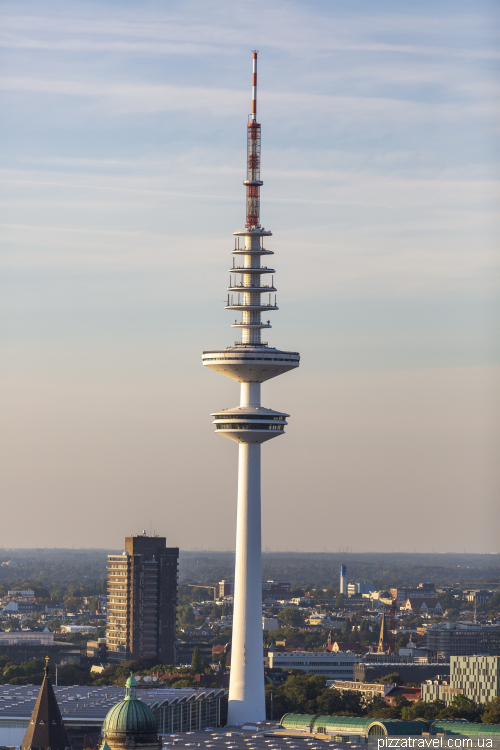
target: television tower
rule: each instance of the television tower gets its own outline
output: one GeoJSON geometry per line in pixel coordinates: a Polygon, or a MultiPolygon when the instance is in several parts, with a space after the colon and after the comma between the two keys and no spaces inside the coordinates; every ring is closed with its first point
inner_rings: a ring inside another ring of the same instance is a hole
{"type": "Polygon", "coordinates": [[[253,51],[252,112],[247,123],[247,178],[244,182],[247,191],[245,228],[234,232],[235,242],[226,309],[241,313],[241,319],[234,322],[232,328],[241,329],[241,340],[223,350],[203,351],[203,365],[240,383],[240,406],[213,413],[216,432],[239,444],[238,489],[234,604],[228,718],[228,724],[264,721],[266,717],[263,660],[261,544],[261,443],[283,434],[288,414],[261,407],[261,383],[299,366],[299,353],[280,351],[261,340],[261,330],[271,328],[270,321],[261,320],[262,313],[277,310],[274,282],[274,269],[260,263],[274,253],[264,247],[264,238],[273,234],[260,225],[260,161],[261,127],[257,120],[257,51],[253,51]]]}

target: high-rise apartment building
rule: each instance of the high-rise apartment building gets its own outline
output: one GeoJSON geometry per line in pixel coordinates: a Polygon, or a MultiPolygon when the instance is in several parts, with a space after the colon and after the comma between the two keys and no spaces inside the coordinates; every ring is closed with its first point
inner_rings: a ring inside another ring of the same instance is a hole
{"type": "Polygon", "coordinates": [[[108,661],[113,662],[148,657],[156,659],[158,663],[173,664],[175,660],[178,561],[179,548],[166,548],[166,537],[147,536],[145,532],[142,536],[126,537],[124,554],[108,556],[108,604],[106,637],[108,661]]]}

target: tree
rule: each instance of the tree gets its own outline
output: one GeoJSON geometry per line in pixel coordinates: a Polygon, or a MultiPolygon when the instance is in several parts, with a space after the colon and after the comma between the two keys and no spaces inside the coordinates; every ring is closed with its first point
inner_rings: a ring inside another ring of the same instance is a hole
{"type": "Polygon", "coordinates": [[[336,596],[335,603],[335,608],[340,609],[344,608],[345,604],[345,595],[343,594],[338,594],[340,595],[336,596]]]}
{"type": "Polygon", "coordinates": [[[191,674],[201,674],[205,668],[205,664],[200,655],[199,648],[198,646],[194,646],[192,660],[190,670],[191,674]]]}
{"type": "Polygon", "coordinates": [[[401,716],[402,720],[410,721],[421,718],[427,721],[434,721],[445,708],[445,703],[441,700],[436,700],[431,702],[417,701],[412,703],[402,709],[401,716]]]}
{"type": "Polygon", "coordinates": [[[396,672],[384,676],[378,679],[377,682],[384,685],[394,684],[399,685],[402,681],[400,674],[396,672]]]}
{"type": "Polygon", "coordinates": [[[300,610],[291,608],[285,608],[279,613],[278,618],[279,622],[283,624],[287,625],[291,627],[299,627],[304,624],[304,618],[303,614],[300,610]]]}
{"type": "Polygon", "coordinates": [[[481,718],[482,711],[480,706],[462,694],[457,694],[447,707],[441,711],[438,718],[443,719],[465,719],[471,722],[478,722],[481,718]]]}
{"type": "Polygon", "coordinates": [[[497,696],[485,704],[484,710],[482,715],[482,719],[483,723],[488,724],[500,724],[500,697],[497,696]]]}
{"type": "Polygon", "coordinates": [[[345,618],[342,628],[342,634],[344,637],[348,637],[350,635],[352,627],[351,622],[349,618],[345,618]]]}
{"type": "Polygon", "coordinates": [[[223,650],[221,654],[219,660],[219,669],[221,674],[225,674],[226,673],[226,669],[227,657],[226,650],[223,650]]]}
{"type": "Polygon", "coordinates": [[[178,625],[180,629],[184,629],[195,624],[196,618],[192,608],[188,605],[183,605],[178,608],[177,617],[178,621],[178,625]]]}

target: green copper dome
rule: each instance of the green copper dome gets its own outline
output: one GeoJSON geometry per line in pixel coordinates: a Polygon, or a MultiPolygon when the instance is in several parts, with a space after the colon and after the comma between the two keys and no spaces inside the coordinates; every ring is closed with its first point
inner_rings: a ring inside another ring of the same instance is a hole
{"type": "Polygon", "coordinates": [[[136,693],[137,683],[132,673],[126,683],[125,698],[110,709],[105,719],[103,726],[103,735],[106,737],[111,735],[126,736],[136,736],[143,737],[146,735],[157,735],[157,722],[153,712],[146,704],[138,699],[136,693]]]}

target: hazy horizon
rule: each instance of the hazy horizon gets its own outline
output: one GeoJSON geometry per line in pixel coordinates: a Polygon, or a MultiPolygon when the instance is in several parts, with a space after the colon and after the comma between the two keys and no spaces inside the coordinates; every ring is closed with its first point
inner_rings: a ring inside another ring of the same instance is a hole
{"type": "Polygon", "coordinates": [[[27,0],[2,4],[2,119],[0,324],[2,415],[0,488],[4,518],[0,540],[6,546],[120,549],[126,534],[152,529],[179,548],[235,548],[237,447],[214,434],[210,412],[238,404],[238,384],[202,368],[200,352],[233,344],[232,313],[224,310],[234,232],[244,225],[246,124],[250,105],[251,49],[259,49],[259,119],[262,124],[262,224],[270,229],[278,307],[266,340],[277,348],[301,352],[300,368],[262,387],[263,405],[291,414],[285,435],[263,446],[263,548],[278,551],[339,549],[500,552],[499,320],[498,7],[492,2],[398,2],[256,1],[170,2],[27,0]]]}

